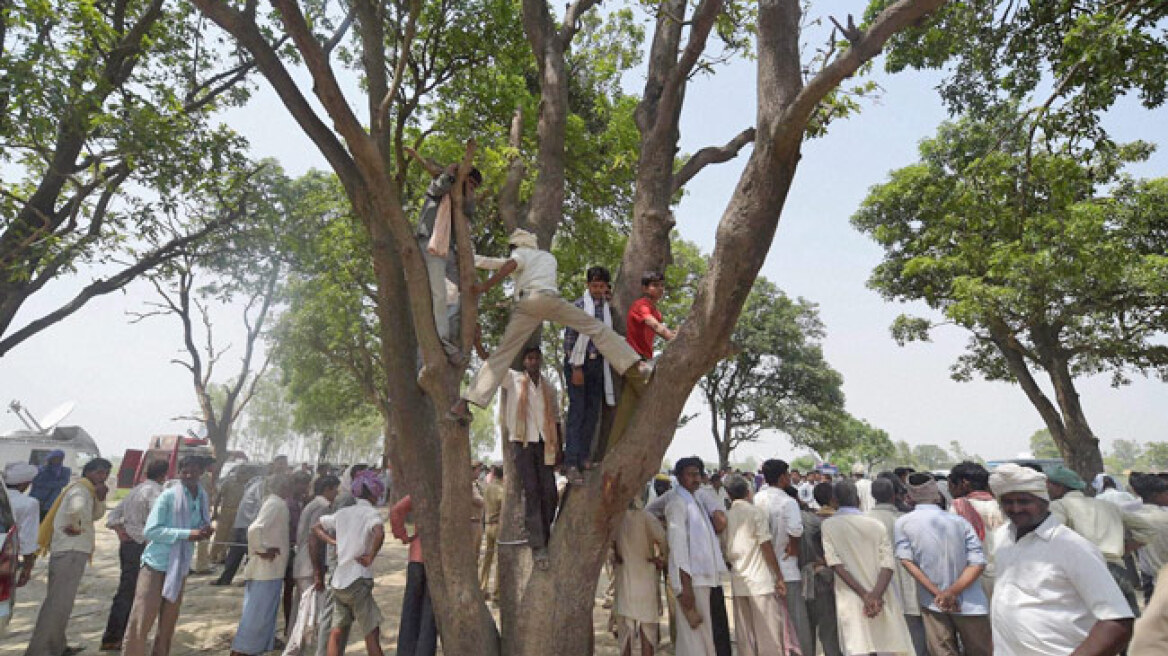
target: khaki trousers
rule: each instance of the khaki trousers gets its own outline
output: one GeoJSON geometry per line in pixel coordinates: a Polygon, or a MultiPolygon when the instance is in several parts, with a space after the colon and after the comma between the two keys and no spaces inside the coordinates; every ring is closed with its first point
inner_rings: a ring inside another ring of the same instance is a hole
{"type": "Polygon", "coordinates": [[[935,612],[922,607],[921,616],[924,623],[929,656],[991,656],[993,649],[991,623],[988,615],[961,615],[935,612]],[[957,645],[959,635],[961,648],[957,645]]]}
{"type": "Polygon", "coordinates": [[[150,652],[151,656],[165,656],[169,655],[183,596],[182,590],[176,601],[172,603],[161,597],[166,574],[144,566],[140,569],[133,606],[123,642],[122,656],[145,656],[147,639],[156,619],[158,623],[158,629],[150,652]]]}
{"type": "MultiPolygon", "coordinates": [[[[490,577],[492,565],[496,555],[498,531],[499,527],[498,523],[487,524],[485,530],[485,544],[481,563],[479,576],[481,589],[484,593],[488,592],[488,586],[490,582],[490,577]]],[[[491,596],[497,596],[498,592],[498,574],[496,571],[495,584],[490,590],[491,596]]]]}
{"type": "Polygon", "coordinates": [[[482,408],[488,407],[503,378],[533,332],[546,320],[575,329],[581,334],[589,336],[601,354],[618,374],[623,374],[641,359],[622,337],[592,315],[576,307],[553,292],[520,292],[500,344],[472,380],[463,398],[482,408]]]}
{"type": "Polygon", "coordinates": [[[51,552],[48,569],[47,594],[40,608],[32,635],[24,656],[60,656],[66,649],[66,627],[70,618],[79,586],[90,557],[88,553],[72,551],[51,552]]]}
{"type": "MultiPolygon", "coordinates": [[[[786,654],[784,635],[785,602],[779,598],[776,593],[766,595],[738,596],[733,597],[736,642],[739,656],[781,656],[786,654]]],[[[797,641],[791,635],[791,643],[796,645],[797,641]]]]}

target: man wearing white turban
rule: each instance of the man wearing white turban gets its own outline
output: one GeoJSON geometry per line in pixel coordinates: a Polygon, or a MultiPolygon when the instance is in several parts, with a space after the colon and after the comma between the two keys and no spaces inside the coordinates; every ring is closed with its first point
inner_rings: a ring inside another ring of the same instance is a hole
{"type": "Polygon", "coordinates": [[[29,581],[36,558],[38,529],[40,521],[39,502],[25,493],[39,471],[36,466],[21,461],[7,464],[4,470],[4,482],[8,490],[8,495],[19,537],[18,549],[23,561],[23,567],[16,583],[17,587],[22,587],[29,581]]]}
{"type": "Polygon", "coordinates": [[[474,285],[473,292],[478,296],[500,283],[508,276],[515,273],[513,312],[499,346],[474,377],[464,395],[451,410],[451,414],[464,422],[470,419],[468,402],[486,408],[511,365],[534,330],[546,320],[565,325],[588,337],[613,368],[622,375],[631,368],[643,379],[648,377],[648,365],[640,365],[640,357],[621,336],[592,315],[561,298],[557,285],[557,261],[550,252],[540,249],[535,234],[518,228],[510,236],[511,255],[506,259],[477,257],[475,266],[498,269],[485,283],[474,285]]]}
{"type": "Polygon", "coordinates": [[[996,576],[991,613],[995,656],[1110,656],[1120,652],[1131,635],[1133,619],[1131,610],[1110,573],[1099,549],[1081,536],[1061,524],[1051,513],[1045,475],[1038,471],[1009,463],[1000,466],[991,474],[989,484],[1009,522],[997,530],[993,541],[996,576]]]}

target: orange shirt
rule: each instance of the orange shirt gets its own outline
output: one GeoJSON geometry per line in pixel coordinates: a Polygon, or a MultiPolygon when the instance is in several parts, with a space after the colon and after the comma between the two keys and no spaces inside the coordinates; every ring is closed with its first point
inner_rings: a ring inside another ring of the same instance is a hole
{"type": "Polygon", "coordinates": [[[409,535],[406,528],[406,517],[412,510],[412,503],[411,496],[407,495],[391,508],[389,519],[392,535],[404,543],[409,543],[409,551],[408,558],[409,562],[424,562],[420,537],[416,530],[413,535],[409,535]]]}

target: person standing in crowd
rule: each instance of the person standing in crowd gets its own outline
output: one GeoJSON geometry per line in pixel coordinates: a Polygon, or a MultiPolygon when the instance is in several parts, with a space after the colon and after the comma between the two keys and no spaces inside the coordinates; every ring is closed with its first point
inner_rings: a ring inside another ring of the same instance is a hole
{"type": "Polygon", "coordinates": [[[557,263],[554,255],[538,247],[536,235],[518,228],[510,235],[511,255],[505,260],[480,258],[484,266],[499,266],[498,271],[485,282],[475,285],[475,292],[482,295],[512,273],[516,274],[514,309],[500,344],[472,379],[466,391],[450,410],[452,416],[466,422],[470,420],[469,403],[483,408],[488,406],[497,388],[508,379],[510,365],[525,348],[528,337],[545,320],[557,322],[588,336],[608,362],[622,375],[630,372],[636,380],[645,381],[651,376],[651,369],[619,335],[598,319],[561,298],[557,286],[557,263]]]}
{"type": "Polygon", "coordinates": [[[487,599],[498,599],[498,575],[496,570],[495,583],[493,587],[489,587],[491,576],[491,571],[495,559],[501,509],[505,492],[503,467],[495,464],[492,468],[492,479],[483,490],[484,507],[485,543],[483,556],[480,567],[480,586],[487,599]]]}
{"type": "Polygon", "coordinates": [[[542,351],[535,346],[526,348],[523,357],[523,371],[506,371],[503,386],[506,395],[500,417],[510,441],[510,455],[513,460],[524,491],[525,524],[536,567],[546,570],[549,566],[547,547],[558,501],[558,495],[553,471],[560,452],[561,427],[558,394],[552,382],[542,376],[542,351]]]}
{"type": "Polygon", "coordinates": [[[145,531],[148,519],[156,500],[162,492],[169,469],[169,462],[163,459],[150,462],[146,469],[144,480],[132,489],[127,496],[107,517],[106,526],[115,531],[119,539],[120,581],[114,597],[101,643],[101,651],[120,651],[134,601],[143,552],[147,542],[145,531]]]}
{"type": "MultiPolygon", "coordinates": [[[[767,512],[772,538],[772,544],[783,575],[784,583],[789,590],[802,590],[802,579],[798,564],[800,540],[803,533],[802,518],[797,500],[790,497],[783,489],[789,485],[788,463],[778,459],[767,459],[762,465],[762,473],[766,486],[755,495],[755,504],[767,512]]],[[[801,651],[806,654],[814,651],[814,641],[805,601],[800,595],[788,594],[785,599],[790,620],[794,627],[801,651]]]]}
{"type": "Polygon", "coordinates": [[[948,480],[948,486],[953,499],[950,510],[968,521],[981,541],[984,553],[987,557],[987,565],[980,578],[980,582],[987,599],[991,599],[994,582],[994,568],[991,556],[994,549],[992,540],[997,529],[1005,523],[1005,518],[998,503],[988,489],[989,473],[981,464],[968,461],[964,461],[952,467],[948,480]]]}
{"type": "Polygon", "coordinates": [[[247,529],[248,560],[243,572],[246,583],[241,617],[231,648],[231,656],[256,656],[274,648],[276,626],[284,581],[290,556],[290,519],[287,499],[292,495],[292,481],[286,473],[273,474],[268,483],[270,492],[265,498],[257,516],[247,529]]]}
{"type": "MultiPolygon", "coordinates": [[[[367,651],[370,656],[381,656],[380,635],[381,613],[373,597],[373,563],[384,542],[384,528],[381,516],[375,505],[384,493],[384,485],[376,473],[369,472],[356,477],[350,489],[357,503],[330,515],[323,515],[313,527],[316,537],[335,544],[338,562],[329,584],[334,594],[336,607],[329,636],[328,656],[341,656],[349,628],[355,620],[361,626],[367,651]],[[328,532],[335,534],[335,541],[328,532]]],[[[318,563],[314,563],[317,583],[323,583],[323,570],[318,563]]]]}
{"type": "MultiPolygon", "coordinates": [[[[209,575],[212,571],[210,558],[211,540],[201,540],[196,543],[195,554],[191,569],[191,574],[200,575],[209,575]]],[[[216,479],[209,467],[204,472],[199,483],[208,496],[208,500],[216,498],[216,479]]],[[[210,463],[214,460],[207,455],[205,459],[210,463]]]]}
{"type": "Polygon", "coordinates": [[[232,469],[230,473],[221,481],[213,498],[214,510],[212,514],[216,530],[212,544],[211,559],[213,564],[224,564],[230,544],[233,540],[235,518],[248,482],[247,474],[252,471],[250,465],[240,464],[232,469]]]}
{"type": "Polygon", "coordinates": [[[38,500],[40,507],[40,515],[43,520],[64,488],[69,484],[71,477],[71,469],[62,465],[66,454],[60,449],[51,451],[33,480],[29,496],[38,500]]]}
{"type": "Polygon", "coordinates": [[[407,532],[406,521],[412,510],[411,495],[407,495],[391,508],[389,520],[393,536],[409,546],[406,587],[403,599],[397,649],[398,656],[434,656],[437,648],[437,629],[425,571],[421,540],[417,531],[412,536],[407,532]]]}
{"type": "MultiPolygon", "coordinates": [[[[248,540],[248,528],[258,515],[268,490],[270,477],[261,475],[251,479],[246,485],[232,525],[232,545],[227,552],[224,569],[219,578],[212,585],[223,586],[231,584],[238,569],[248,554],[247,544],[248,540]]],[[[274,467],[269,467],[269,471],[274,471],[274,467]]]]}
{"type": "Polygon", "coordinates": [[[717,536],[705,510],[699,505],[694,496],[700,485],[703,462],[695,457],[680,458],[675,466],[675,475],[679,483],[666,508],[670,582],[684,617],[677,624],[676,656],[716,656],[714,640],[710,604],[712,589],[716,586],[720,587],[720,576],[727,571],[717,536]]]}
{"type": "MultiPolygon", "coordinates": [[[[316,656],[327,656],[333,619],[336,608],[336,601],[334,590],[324,583],[324,579],[318,579],[315,586],[318,592],[323,591],[323,600],[318,612],[317,621],[316,656]]],[[[324,573],[335,571],[338,563],[335,544],[314,537],[310,542],[310,549],[316,549],[316,556],[311,556],[313,564],[324,562],[324,573]]],[[[346,485],[342,479],[339,492],[332,505],[331,513],[336,513],[357,503],[352,494],[353,476],[346,485]]],[[[340,643],[342,654],[348,643],[349,627],[342,627],[340,635],[340,643]]],[[[335,538],[335,531],[329,536],[335,538]]]]}
{"type": "MultiPolygon", "coordinates": [[[[902,608],[916,656],[930,656],[925,624],[922,619],[916,581],[903,564],[897,562],[894,568],[895,572],[890,588],[902,608]]],[[[864,514],[877,520],[883,525],[895,551],[897,542],[894,536],[896,522],[904,515],[894,503],[896,494],[895,479],[882,477],[872,482],[871,491],[876,504],[873,509],[864,514]]]]}
{"type": "MultiPolygon", "coordinates": [[[[817,511],[802,513],[804,527],[799,558],[803,588],[801,596],[805,599],[812,638],[812,648],[809,653],[816,653],[814,641],[817,637],[825,656],[842,656],[840,645],[836,612],[833,571],[826,563],[822,539],[822,522],[833,516],[836,510],[833,489],[831,483],[817,483],[813,489],[817,511]]],[[[788,595],[795,593],[788,591],[788,595]]]]}
{"type": "Polygon", "coordinates": [[[928,473],[909,474],[909,494],[916,506],[913,511],[896,520],[894,548],[896,556],[919,585],[919,595],[928,643],[928,653],[932,656],[989,656],[994,652],[989,616],[989,603],[978,580],[986,564],[981,542],[969,522],[957,515],[945,512],[941,507],[942,497],[936,481],[928,473]]]}
{"type": "Polygon", "coordinates": [[[1096,546],[1060,522],[1051,512],[1046,476],[1041,472],[1011,463],[998,466],[990,476],[989,485],[1009,521],[994,535],[996,576],[991,616],[995,656],[1038,656],[1043,655],[1112,656],[1120,652],[1132,634],[1133,612],[1096,546]]]}
{"type": "MultiPolygon", "coordinates": [[[[589,458],[590,447],[599,421],[603,404],[612,407],[617,403],[611,368],[589,336],[569,327],[564,330],[565,378],[568,382],[569,407],[567,420],[564,464],[569,483],[578,485],[584,482],[582,471],[593,468],[589,458]]],[[[577,308],[590,313],[608,328],[613,329],[612,311],[608,299],[608,291],[611,280],[609,270],[595,265],[586,271],[587,292],[574,303],[577,308]]]]}
{"type": "Polygon", "coordinates": [[[70,656],[84,649],[80,647],[67,646],[66,630],[81,580],[95,548],[94,523],[104,515],[106,510],[104,501],[108,492],[106,484],[112,465],[107,459],[95,458],[83,467],[81,477],[67,487],[57,496],[41,524],[38,534],[39,554],[50,554],[46,597],[41,605],[25,656],[70,656]]]}
{"type": "Polygon", "coordinates": [[[1143,615],[1135,623],[1133,636],[1127,650],[1128,656],[1161,656],[1168,653],[1168,588],[1160,587],[1149,599],[1143,615]]]}
{"type": "Polygon", "coordinates": [[[788,641],[795,642],[794,637],[786,635],[785,627],[787,615],[784,598],[788,593],[802,598],[800,589],[787,590],[773,547],[767,511],[752,504],[750,486],[742,476],[732,475],[726,478],[724,487],[731,500],[731,506],[727,514],[727,528],[723,534],[726,558],[730,566],[738,654],[742,656],[782,656],[799,648],[795,645],[788,649],[788,641]]]}
{"type": "Polygon", "coordinates": [[[1136,564],[1141,577],[1145,603],[1150,604],[1154,593],[1158,575],[1168,563],[1168,504],[1168,482],[1158,476],[1133,473],[1129,480],[1132,489],[1142,501],[1138,514],[1151,525],[1156,528],[1156,538],[1136,551],[1136,564]]]}
{"type": "Polygon", "coordinates": [[[641,278],[642,296],[632,303],[626,316],[626,338],[629,345],[644,359],[653,359],[653,349],[654,337],[658,336],[667,341],[674,339],[676,333],[662,322],[663,317],[656,304],[663,298],[665,281],[664,275],[657,272],[645,272],[641,278]]]}
{"type": "Polygon", "coordinates": [[[199,482],[209,464],[205,458],[198,456],[185,456],[178,464],[180,484],[168,486],[158,497],[145,524],[144,535],[149,542],[142,555],[131,615],[125,634],[123,656],[143,656],[147,655],[146,642],[154,622],[158,619],[158,630],[150,652],[152,656],[168,656],[181,607],[185,581],[190,569],[196,545],[207,541],[212,535],[209,495],[199,482]]]}
{"type": "Polygon", "coordinates": [[[307,499],[312,477],[311,473],[300,469],[290,474],[291,485],[292,489],[290,495],[286,500],[289,512],[289,543],[291,547],[291,551],[288,561],[282,596],[285,625],[285,639],[293,628],[295,617],[295,608],[298,597],[296,593],[296,583],[293,571],[293,566],[296,553],[300,515],[307,499]]]}
{"type": "Polygon", "coordinates": [[[613,620],[620,656],[652,656],[657,653],[659,638],[660,597],[658,591],[659,572],[667,567],[668,543],[664,528],[651,514],[638,508],[635,499],[625,511],[613,539],[614,587],[613,620]]]}
{"type": "Polygon", "coordinates": [[[29,581],[36,560],[37,548],[37,537],[40,520],[39,502],[25,494],[38,472],[38,468],[28,463],[15,462],[6,464],[4,472],[4,481],[8,491],[8,498],[13,512],[14,522],[18,528],[19,544],[18,554],[22,560],[22,569],[16,580],[16,587],[23,587],[29,581]]]}
{"type": "Polygon", "coordinates": [[[872,480],[867,478],[867,467],[862,463],[858,462],[853,465],[852,474],[860,501],[859,509],[863,512],[869,512],[875,505],[875,501],[871,492],[872,484],[872,480]]]}
{"type": "Polygon", "coordinates": [[[1126,551],[1126,538],[1129,533],[1132,542],[1142,545],[1152,542],[1155,538],[1155,529],[1139,515],[1125,512],[1114,504],[1094,498],[1084,496],[1082,490],[1086,485],[1076,472],[1060,465],[1054,465],[1045,469],[1048,492],[1051,499],[1049,510],[1063,525],[1079,534],[1099,548],[1111,573],[1136,617],[1140,614],[1134,586],[1122,561],[1126,551]]]}
{"type": "MultiPolygon", "coordinates": [[[[317,569],[324,571],[323,552],[319,553],[321,563],[314,563],[310,544],[313,536],[313,529],[323,515],[331,513],[333,505],[339,491],[340,481],[336,476],[324,475],[317,478],[313,484],[313,498],[302,510],[298,519],[292,573],[296,585],[293,624],[299,611],[299,604],[304,594],[314,583],[314,576],[317,569]]],[[[318,601],[323,602],[323,594],[318,594],[318,601]]]]}
{"type": "Polygon", "coordinates": [[[896,598],[888,588],[894,573],[895,562],[889,537],[880,522],[862,514],[858,507],[860,500],[853,481],[844,479],[835,483],[833,489],[839,508],[836,514],[822,523],[822,535],[826,563],[834,569],[837,612],[841,644],[846,654],[910,654],[914,652],[903,613],[896,598]]]}

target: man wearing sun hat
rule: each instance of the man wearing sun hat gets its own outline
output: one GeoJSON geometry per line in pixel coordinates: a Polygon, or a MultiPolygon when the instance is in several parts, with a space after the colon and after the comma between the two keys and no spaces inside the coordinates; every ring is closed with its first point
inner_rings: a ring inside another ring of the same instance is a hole
{"type": "Polygon", "coordinates": [[[615,370],[622,375],[629,371],[642,380],[649,378],[650,369],[621,336],[592,315],[562,298],[557,287],[557,262],[553,253],[539,248],[536,235],[523,229],[515,229],[509,239],[511,254],[507,259],[476,257],[476,267],[499,269],[487,281],[474,285],[475,294],[481,294],[501,283],[504,278],[515,274],[513,311],[499,346],[475,375],[463,396],[450,411],[453,417],[469,422],[468,402],[483,408],[488,406],[516,357],[520,354],[532,332],[546,320],[562,324],[586,335],[615,370]]]}
{"type": "Polygon", "coordinates": [[[1133,614],[1097,547],[1061,523],[1051,512],[1046,474],[1011,463],[1000,465],[991,475],[988,483],[1009,521],[997,530],[993,541],[996,576],[991,613],[995,656],[1102,655],[1117,654],[1132,634],[1133,614]]]}
{"type": "Polygon", "coordinates": [[[1123,557],[1126,551],[1126,536],[1130,534],[1133,541],[1141,545],[1151,543],[1155,537],[1155,529],[1144,517],[1124,511],[1114,504],[1100,499],[1085,496],[1082,491],[1087,485],[1076,472],[1061,465],[1046,467],[1048,491],[1052,499],[1050,512],[1065,525],[1098,547],[1107,563],[1108,567],[1136,616],[1139,612],[1134,587],[1123,563],[1123,557]]]}

